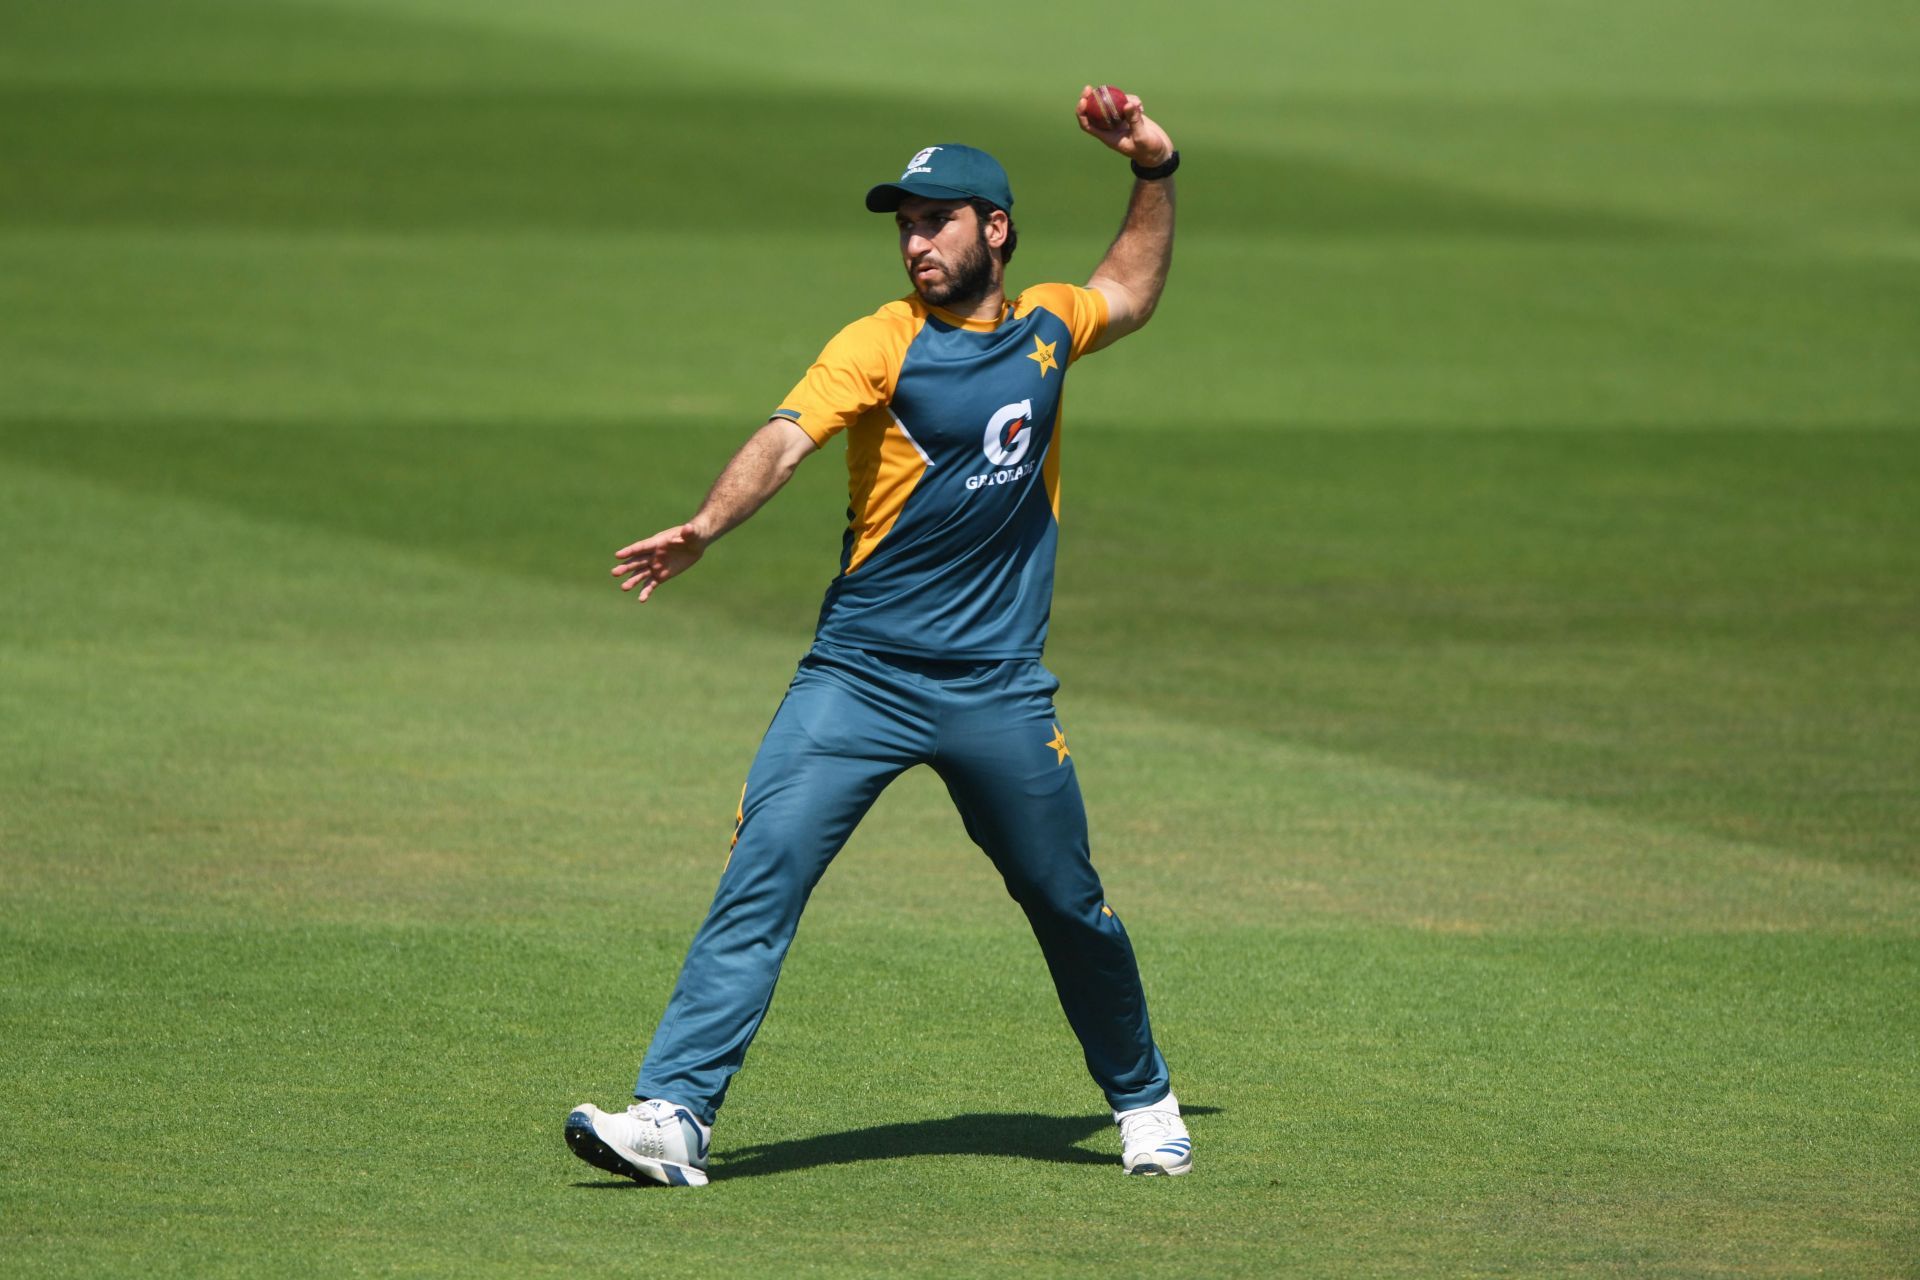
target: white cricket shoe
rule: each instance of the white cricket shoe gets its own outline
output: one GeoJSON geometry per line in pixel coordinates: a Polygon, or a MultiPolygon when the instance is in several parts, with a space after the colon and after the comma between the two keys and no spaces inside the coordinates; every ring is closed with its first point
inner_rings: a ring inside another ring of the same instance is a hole
{"type": "Polygon", "coordinates": [[[1160,1101],[1146,1106],[1113,1113],[1122,1135],[1124,1170],[1129,1175],[1184,1175],[1192,1170],[1192,1141],[1181,1117],[1177,1100],[1171,1093],[1160,1101]]]}
{"type": "Polygon", "coordinates": [[[678,1186],[704,1186],[709,1182],[705,1169],[711,1131],[686,1108],[664,1100],[650,1099],[634,1103],[624,1113],[608,1113],[589,1103],[575,1108],[566,1119],[565,1139],[576,1156],[599,1168],[626,1177],[678,1186]]]}

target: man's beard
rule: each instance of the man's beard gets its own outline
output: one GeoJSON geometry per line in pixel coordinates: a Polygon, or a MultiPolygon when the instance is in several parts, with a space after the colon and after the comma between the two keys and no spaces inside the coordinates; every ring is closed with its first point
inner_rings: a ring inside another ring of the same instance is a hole
{"type": "Polygon", "coordinates": [[[975,243],[952,267],[944,281],[924,286],[915,280],[915,289],[924,301],[931,305],[960,310],[980,301],[993,285],[993,257],[985,235],[985,227],[981,226],[975,243]]]}

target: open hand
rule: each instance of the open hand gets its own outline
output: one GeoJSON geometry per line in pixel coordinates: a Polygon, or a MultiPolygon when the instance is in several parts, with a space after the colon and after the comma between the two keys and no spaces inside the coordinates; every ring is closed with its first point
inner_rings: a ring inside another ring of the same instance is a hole
{"type": "Polygon", "coordinates": [[[1090,115],[1092,87],[1084,87],[1076,108],[1076,114],[1080,127],[1110,148],[1119,152],[1143,167],[1151,168],[1163,163],[1173,155],[1174,147],[1165,129],[1143,114],[1141,99],[1137,95],[1127,94],[1121,125],[1111,129],[1099,127],[1090,115]]]}
{"type": "Polygon", "coordinates": [[[638,601],[646,601],[660,584],[690,568],[704,553],[708,541],[700,536],[692,523],[672,527],[622,548],[616,552],[617,563],[610,572],[615,578],[624,577],[620,585],[622,592],[639,588],[638,601]]]}

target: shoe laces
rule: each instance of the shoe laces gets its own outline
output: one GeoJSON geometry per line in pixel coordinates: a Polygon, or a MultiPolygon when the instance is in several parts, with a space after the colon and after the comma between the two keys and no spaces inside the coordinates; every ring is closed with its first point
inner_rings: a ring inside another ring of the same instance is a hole
{"type": "Polygon", "coordinates": [[[640,1101],[628,1106],[627,1113],[634,1130],[633,1149],[650,1158],[689,1162],[702,1168],[707,1157],[710,1131],[682,1110],[669,1105],[640,1101]],[[682,1127],[683,1118],[693,1133],[689,1136],[682,1127]],[[660,1109],[661,1105],[667,1105],[665,1112],[660,1109]]]}
{"type": "Polygon", "coordinates": [[[663,1123],[657,1115],[643,1103],[634,1103],[627,1108],[627,1115],[633,1122],[632,1145],[639,1154],[651,1159],[669,1159],[663,1123]]]}
{"type": "Polygon", "coordinates": [[[1119,1123],[1125,1148],[1130,1150],[1143,1148],[1151,1149],[1170,1139],[1187,1137],[1187,1132],[1179,1114],[1173,1111],[1145,1110],[1126,1115],[1119,1123]]]}

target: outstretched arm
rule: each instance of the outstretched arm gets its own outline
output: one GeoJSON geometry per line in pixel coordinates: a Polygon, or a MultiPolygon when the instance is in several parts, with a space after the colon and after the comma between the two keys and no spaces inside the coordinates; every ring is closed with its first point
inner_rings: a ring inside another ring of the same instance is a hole
{"type": "Polygon", "coordinates": [[[801,461],[820,446],[789,418],[772,418],[741,446],[713,484],[697,514],[690,521],[669,528],[618,550],[612,576],[625,579],[620,584],[623,591],[639,590],[638,600],[646,601],[661,583],[690,569],[713,541],[745,521],[788,481],[801,461]]]}
{"type": "MultiPolygon", "coordinates": [[[[1098,350],[1142,327],[1152,315],[1164,288],[1171,260],[1175,218],[1174,177],[1153,180],[1136,178],[1122,229],[1087,283],[1106,297],[1109,313],[1108,325],[1091,349],[1098,350]]],[[[1082,129],[1143,168],[1155,168],[1174,156],[1174,145],[1164,129],[1144,114],[1140,98],[1128,94],[1121,124],[1112,128],[1101,127],[1090,114],[1092,87],[1084,90],[1076,113],[1082,129]]]]}

